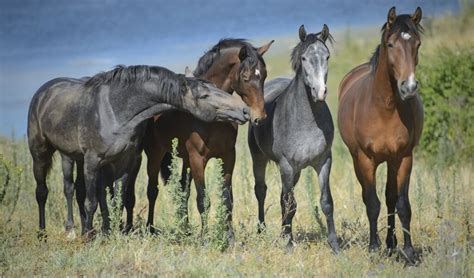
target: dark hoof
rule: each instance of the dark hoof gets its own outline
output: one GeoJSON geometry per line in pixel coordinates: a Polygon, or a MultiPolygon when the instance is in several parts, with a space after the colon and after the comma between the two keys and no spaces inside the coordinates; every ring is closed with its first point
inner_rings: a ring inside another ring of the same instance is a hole
{"type": "Polygon", "coordinates": [[[122,233],[124,234],[128,234],[132,231],[133,227],[133,225],[127,225],[129,224],[125,225],[123,229],[122,228],[122,233]]]}
{"type": "Polygon", "coordinates": [[[294,251],[295,245],[295,244],[292,239],[289,239],[288,243],[286,245],[285,249],[287,253],[292,253],[294,251]]]}
{"type": "Polygon", "coordinates": [[[377,236],[376,235],[376,240],[374,241],[371,240],[370,244],[369,245],[369,252],[378,252],[380,250],[381,242],[379,237],[377,236]]]}
{"type": "Polygon", "coordinates": [[[47,234],[45,230],[39,230],[37,233],[37,237],[39,241],[44,242],[48,241],[47,240],[47,234]]]}
{"type": "Polygon", "coordinates": [[[328,242],[332,250],[335,254],[339,254],[340,252],[340,248],[338,243],[337,240],[332,239],[328,239],[328,242]]]}
{"type": "Polygon", "coordinates": [[[262,223],[258,224],[257,230],[257,234],[261,234],[266,232],[266,227],[265,223],[262,223]]]}
{"type": "Polygon", "coordinates": [[[68,232],[69,232],[74,229],[74,224],[72,223],[66,223],[65,226],[65,231],[68,232]]]}
{"type": "Polygon", "coordinates": [[[95,229],[91,229],[91,230],[85,232],[84,236],[83,234],[84,240],[85,242],[89,242],[93,240],[96,236],[97,235],[97,231],[95,229]]]}
{"type": "Polygon", "coordinates": [[[162,231],[159,229],[152,226],[149,226],[148,229],[149,233],[153,235],[158,235],[162,234],[162,231]]]}
{"type": "Polygon", "coordinates": [[[413,247],[407,247],[409,248],[400,249],[400,252],[406,261],[406,264],[409,266],[414,266],[418,264],[419,263],[419,259],[413,247]]]}

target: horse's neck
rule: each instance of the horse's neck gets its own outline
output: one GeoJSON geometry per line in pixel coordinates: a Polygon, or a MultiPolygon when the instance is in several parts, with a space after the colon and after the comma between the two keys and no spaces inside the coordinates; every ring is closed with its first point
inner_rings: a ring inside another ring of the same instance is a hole
{"type": "MultiPolygon", "coordinates": [[[[232,85],[233,80],[235,77],[235,73],[233,69],[232,71],[232,68],[227,66],[223,67],[225,69],[223,70],[216,71],[211,65],[211,67],[207,72],[202,75],[197,77],[211,82],[216,85],[216,87],[231,94],[235,91],[232,85]]],[[[220,61],[215,61],[214,64],[221,63],[220,61]]],[[[233,68],[237,67],[238,69],[238,65],[233,67],[233,68]]]]}
{"type": "Polygon", "coordinates": [[[280,97],[278,101],[280,104],[281,109],[285,109],[284,113],[289,113],[292,115],[296,115],[298,119],[302,119],[311,116],[313,102],[310,99],[310,90],[304,83],[303,77],[301,72],[298,72],[292,80],[284,93],[283,97],[280,97]]]}
{"type": "MultiPolygon", "coordinates": [[[[107,99],[114,113],[113,118],[114,116],[118,128],[130,127],[134,127],[149,118],[155,115],[166,111],[174,107],[182,107],[181,98],[173,97],[174,93],[161,90],[157,84],[153,82],[144,82],[135,84],[126,89],[111,90],[107,99]]],[[[103,102],[105,98],[101,96],[102,102],[103,102]]]]}
{"type": "Polygon", "coordinates": [[[372,90],[370,92],[370,100],[375,106],[380,107],[381,110],[387,111],[392,110],[396,108],[397,98],[397,87],[396,82],[389,72],[387,63],[383,49],[379,54],[379,58],[377,68],[374,74],[372,90]]]}

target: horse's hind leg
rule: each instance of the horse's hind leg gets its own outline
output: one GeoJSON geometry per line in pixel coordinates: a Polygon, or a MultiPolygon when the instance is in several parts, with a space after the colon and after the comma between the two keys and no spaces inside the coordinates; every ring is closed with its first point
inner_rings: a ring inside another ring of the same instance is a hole
{"type": "Polygon", "coordinates": [[[126,225],[124,229],[125,232],[129,232],[133,226],[133,211],[135,204],[136,199],[135,198],[135,184],[136,180],[141,164],[141,157],[139,153],[134,159],[134,162],[131,171],[129,172],[124,184],[124,205],[127,212],[127,216],[126,225]]]}
{"type": "Polygon", "coordinates": [[[84,202],[85,204],[86,193],[84,175],[84,162],[82,161],[76,161],[76,167],[77,171],[76,178],[74,185],[76,193],[76,200],[79,208],[81,223],[82,230],[82,234],[86,233],[85,232],[85,222],[86,216],[85,207],[84,202]]]}
{"type": "Polygon", "coordinates": [[[73,230],[74,226],[73,213],[73,208],[74,186],[73,173],[74,161],[70,158],[61,153],[64,189],[64,193],[67,201],[67,220],[65,226],[66,232],[70,232],[67,236],[74,238],[74,234],[73,230]]]}
{"type": "Polygon", "coordinates": [[[300,176],[300,171],[295,171],[291,165],[285,160],[279,162],[282,184],[282,190],[280,204],[281,202],[282,214],[282,237],[288,237],[288,247],[291,247],[293,243],[292,228],[292,220],[296,212],[297,206],[296,201],[294,197],[294,187],[298,181],[300,176]]]}
{"type": "Polygon", "coordinates": [[[46,236],[45,231],[46,224],[45,221],[45,206],[48,194],[48,190],[46,182],[46,177],[49,170],[52,164],[52,155],[54,151],[51,147],[48,146],[41,148],[43,150],[32,149],[33,163],[33,171],[35,180],[37,185],[36,188],[36,199],[38,204],[39,210],[39,231],[38,236],[41,240],[46,236]]]}
{"type": "Polygon", "coordinates": [[[370,227],[370,236],[369,251],[375,251],[379,249],[380,245],[380,241],[379,237],[377,233],[377,221],[380,211],[380,202],[377,195],[376,191],[376,187],[375,174],[376,167],[375,163],[361,152],[360,151],[358,157],[353,157],[354,166],[357,177],[362,187],[363,200],[366,207],[366,210],[369,221],[370,227]]]}
{"type": "Polygon", "coordinates": [[[318,173],[318,175],[321,193],[320,199],[320,203],[322,210],[325,215],[327,223],[328,235],[328,241],[330,245],[334,252],[339,253],[339,243],[338,245],[333,215],[334,208],[333,201],[330,189],[330,184],[329,180],[332,162],[332,155],[330,152],[329,154],[320,165],[316,165],[315,169],[318,173]]]}
{"type": "Polygon", "coordinates": [[[404,254],[410,263],[414,263],[415,261],[416,255],[412,244],[410,232],[411,212],[411,208],[408,195],[409,189],[409,182],[411,173],[412,165],[412,158],[411,153],[409,156],[403,157],[397,172],[397,185],[398,199],[396,205],[397,212],[403,229],[404,239],[404,254]]]}
{"type": "Polygon", "coordinates": [[[255,181],[254,190],[258,203],[258,216],[259,222],[257,232],[260,233],[265,230],[265,211],[264,206],[266,197],[267,187],[265,180],[265,173],[268,160],[264,154],[260,152],[253,138],[249,134],[249,146],[251,153],[253,164],[253,173],[255,181]]]}
{"type": "Polygon", "coordinates": [[[223,160],[224,182],[223,186],[224,186],[222,194],[223,195],[224,203],[226,207],[227,219],[227,229],[229,238],[232,242],[234,239],[234,234],[232,222],[233,199],[232,184],[232,177],[235,164],[235,159],[236,155],[235,151],[235,147],[225,153],[222,158],[223,160]]]}
{"type": "Polygon", "coordinates": [[[160,147],[155,145],[151,146],[146,145],[144,150],[147,156],[147,173],[148,177],[147,194],[149,204],[148,209],[148,213],[147,226],[151,233],[155,233],[155,228],[153,227],[154,221],[154,213],[156,201],[159,192],[158,185],[158,180],[160,169],[160,165],[162,161],[164,154],[160,147]]]}

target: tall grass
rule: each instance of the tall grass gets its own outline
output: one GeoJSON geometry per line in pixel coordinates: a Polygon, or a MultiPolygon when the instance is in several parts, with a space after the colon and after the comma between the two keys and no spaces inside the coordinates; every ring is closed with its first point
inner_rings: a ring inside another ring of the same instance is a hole
{"type": "MultiPolygon", "coordinates": [[[[280,242],[281,216],[280,199],[281,185],[279,171],[273,163],[268,165],[266,175],[268,189],[265,208],[267,228],[265,233],[257,234],[257,203],[253,189],[252,163],[246,141],[247,130],[245,126],[240,128],[236,147],[237,159],[233,179],[234,200],[233,223],[236,241],[232,246],[227,244],[222,220],[226,217],[222,204],[222,175],[219,161],[212,160],[206,170],[208,196],[210,196],[209,225],[210,244],[206,244],[206,238],[198,235],[201,219],[196,207],[194,186],[190,184],[191,194],[188,220],[191,233],[174,233],[181,230],[179,173],[181,169],[178,159],[173,162],[173,181],[165,187],[161,184],[155,212],[156,225],[163,233],[157,236],[144,232],[147,206],[146,187],[146,163],[143,163],[136,184],[135,230],[126,236],[118,232],[108,237],[100,237],[85,245],[80,239],[68,240],[65,233],[66,208],[59,159],[55,159],[48,181],[49,192],[46,210],[48,241],[43,243],[37,240],[38,215],[35,197],[35,184],[31,169],[31,160],[25,140],[0,139],[0,276],[46,275],[55,276],[98,274],[102,275],[221,276],[381,276],[472,277],[474,263],[473,248],[473,163],[469,160],[461,160],[453,164],[442,163],[444,157],[432,161],[416,156],[412,173],[410,195],[413,212],[411,230],[415,248],[421,255],[421,263],[416,267],[407,267],[395,256],[389,257],[382,251],[371,254],[367,251],[369,227],[361,195],[361,188],[354,175],[351,158],[337,133],[333,147],[333,164],[330,179],[335,208],[334,215],[338,236],[342,239],[342,253],[337,256],[333,255],[322,232],[327,229],[317,201],[320,192],[316,175],[310,171],[305,171],[295,189],[295,197],[298,202],[298,209],[293,223],[297,247],[288,254],[280,242]]],[[[358,36],[358,29],[336,35],[336,42],[330,61],[330,110],[335,115],[338,82],[349,69],[367,60],[378,40],[378,32],[375,28],[369,39],[358,36]]],[[[432,21],[423,41],[421,52],[434,53],[439,44],[452,40],[472,45],[473,24],[459,25],[471,20],[448,17],[432,21]]],[[[288,52],[269,55],[267,61],[270,75],[289,74],[288,52]]],[[[383,204],[386,174],[382,166],[377,173],[378,194],[383,204]]],[[[383,205],[379,223],[381,240],[385,239],[387,210],[383,205]]],[[[403,237],[400,223],[396,220],[396,234],[401,246],[403,237]]],[[[80,223],[77,206],[73,206],[75,223],[80,223]]],[[[422,56],[419,63],[429,63],[429,56],[422,56]]],[[[99,228],[100,215],[94,225],[99,228]]],[[[121,218],[119,213],[111,218],[121,218]]]]}

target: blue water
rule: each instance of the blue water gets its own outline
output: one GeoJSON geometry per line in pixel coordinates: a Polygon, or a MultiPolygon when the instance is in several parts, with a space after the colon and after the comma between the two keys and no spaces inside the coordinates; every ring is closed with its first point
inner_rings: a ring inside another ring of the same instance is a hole
{"type": "Polygon", "coordinates": [[[185,64],[194,67],[198,57],[222,37],[241,37],[260,42],[259,38],[270,38],[287,35],[296,35],[297,28],[304,23],[308,30],[318,31],[325,22],[332,30],[349,26],[381,25],[386,19],[388,9],[395,5],[398,13],[412,13],[418,5],[422,7],[424,16],[460,11],[458,0],[409,0],[389,1],[363,0],[359,1],[339,0],[277,0],[273,1],[265,0],[214,1],[210,2],[173,0],[169,1],[154,1],[150,0],[122,1],[108,0],[96,1],[22,0],[0,1],[0,134],[10,135],[14,129],[17,136],[23,136],[26,132],[26,118],[29,101],[32,95],[45,81],[60,76],[80,77],[111,69],[116,64],[148,64],[168,67],[178,72],[182,72],[185,64]]]}

